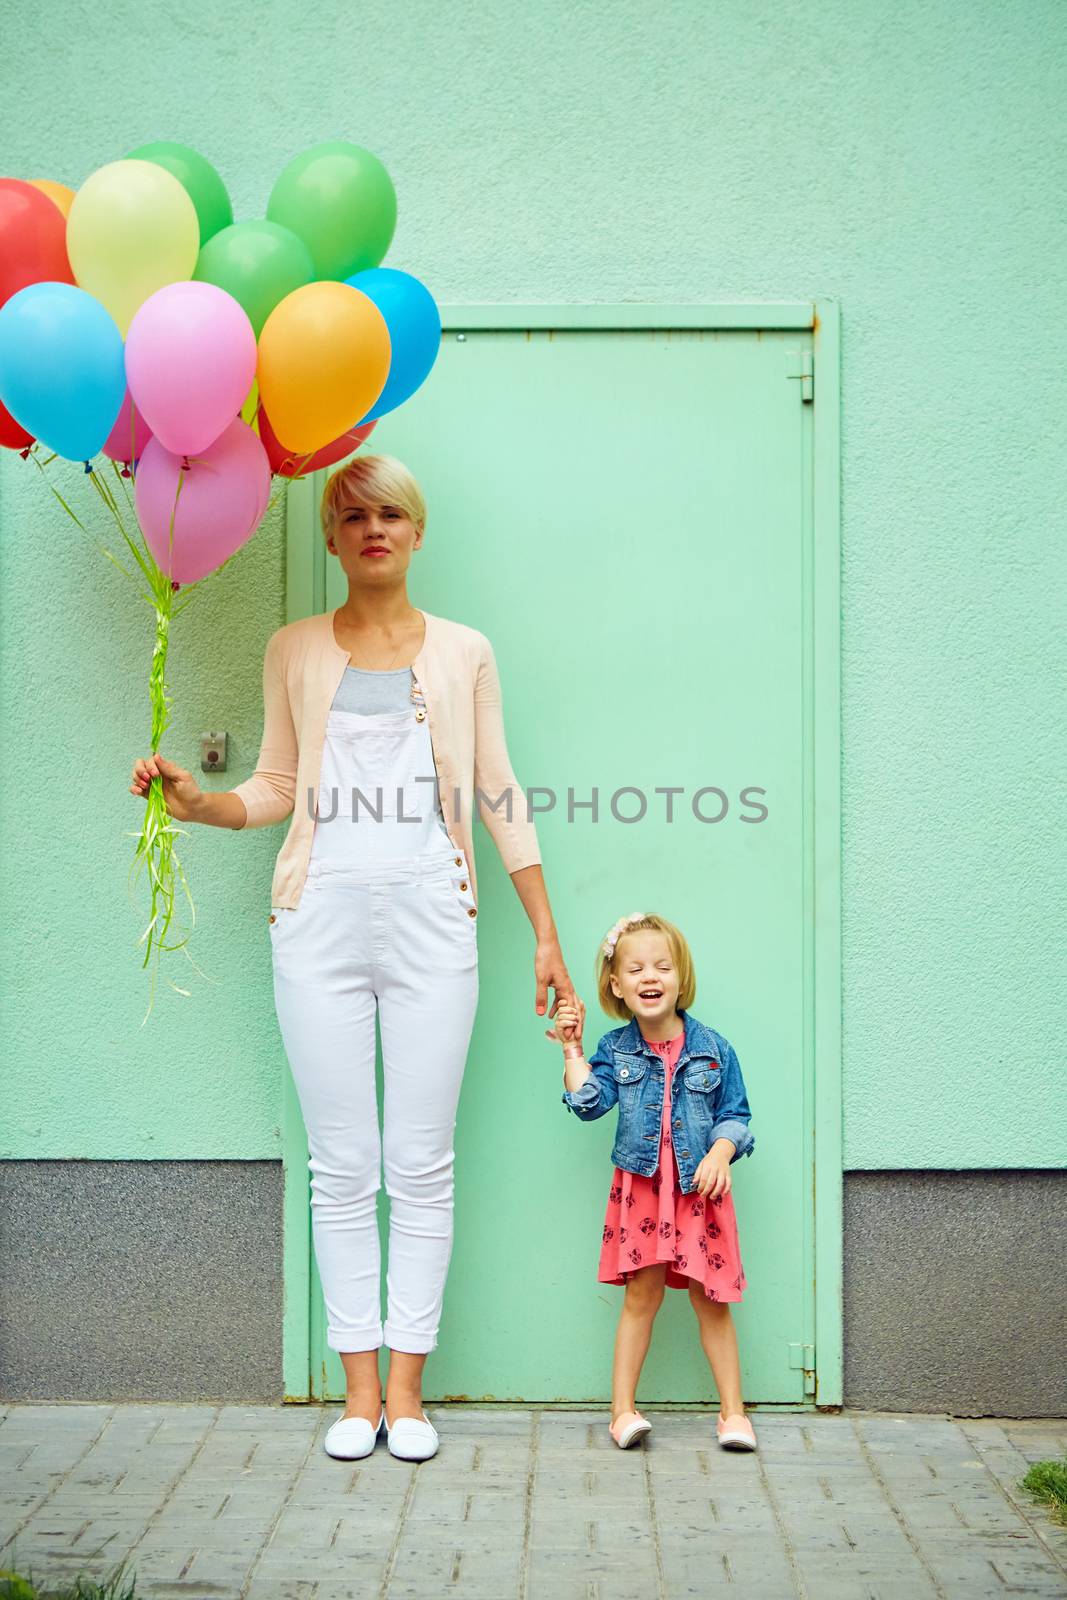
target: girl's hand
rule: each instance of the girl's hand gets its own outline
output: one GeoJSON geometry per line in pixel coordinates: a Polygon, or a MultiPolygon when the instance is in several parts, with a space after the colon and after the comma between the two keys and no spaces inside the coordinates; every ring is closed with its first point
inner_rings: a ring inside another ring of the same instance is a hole
{"type": "Polygon", "coordinates": [[[559,1003],[554,1028],[545,1030],[545,1037],[556,1040],[562,1045],[581,1043],[581,1036],[584,1007],[579,1011],[580,1001],[576,995],[573,1000],[564,1000],[559,1003]]]}
{"type": "Polygon", "coordinates": [[[200,787],[189,772],[155,752],[147,758],[135,760],[131,775],[130,792],[147,800],[152,779],[158,776],[162,780],[163,796],[168,810],[173,818],[179,821],[192,820],[202,793],[200,787]]]}
{"type": "Polygon", "coordinates": [[[694,1174],[694,1186],[701,1195],[714,1199],[728,1194],[731,1188],[730,1159],[735,1148],[730,1140],[718,1140],[699,1163],[694,1174]]]}

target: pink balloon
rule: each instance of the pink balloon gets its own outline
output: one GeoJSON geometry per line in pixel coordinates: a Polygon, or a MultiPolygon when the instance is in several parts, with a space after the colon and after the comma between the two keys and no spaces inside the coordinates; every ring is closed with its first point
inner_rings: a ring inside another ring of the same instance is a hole
{"type": "Polygon", "coordinates": [[[136,474],[135,494],[138,517],[147,543],[160,569],[174,581],[191,584],[215,569],[246,542],[258,525],[269,499],[271,476],[268,458],[255,432],[239,418],[232,419],[220,437],[202,451],[190,457],[187,469],[180,456],[167,451],[156,437],[148,443],[136,474]]]}
{"type": "Polygon", "coordinates": [[[128,388],[116,423],[103,447],[103,453],[113,460],[128,464],[139,459],[152,436],[152,431],[134,405],[128,388]]]}
{"type": "Polygon", "coordinates": [[[240,411],[255,376],[257,353],[255,334],[246,312],[230,294],[212,284],[188,280],[165,285],[144,301],[131,322],[126,339],[126,374],[133,401],[164,448],[178,455],[202,452],[240,411]]]}

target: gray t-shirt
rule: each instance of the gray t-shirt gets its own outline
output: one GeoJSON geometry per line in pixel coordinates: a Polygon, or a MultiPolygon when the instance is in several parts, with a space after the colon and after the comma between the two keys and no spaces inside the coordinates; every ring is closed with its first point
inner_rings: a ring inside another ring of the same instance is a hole
{"type": "Polygon", "coordinates": [[[379,671],[347,667],[332,704],[332,709],[362,714],[380,714],[402,711],[412,707],[410,693],[413,676],[411,667],[387,671],[379,671]]]}

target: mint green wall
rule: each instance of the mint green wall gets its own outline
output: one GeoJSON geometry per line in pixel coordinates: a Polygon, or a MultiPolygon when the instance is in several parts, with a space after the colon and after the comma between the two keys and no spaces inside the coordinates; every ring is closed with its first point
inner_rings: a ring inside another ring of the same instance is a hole
{"type": "MultiPolygon", "coordinates": [[[[843,305],[844,1013],[847,1166],[1032,1166],[1064,1160],[1063,1125],[1054,1118],[1053,937],[1059,925],[1043,860],[1052,828],[1053,520],[1067,499],[1062,99],[1067,13],[1058,1],[877,5],[871,0],[761,4],[447,4],[255,6],[240,27],[203,0],[170,10],[119,2],[106,10],[51,3],[4,40],[5,170],[70,182],[149,137],[187,139],[220,165],[240,216],[261,214],[273,176],[292,152],[320,138],[347,135],[377,150],[398,184],[401,220],[389,262],[419,272],[443,301],[691,301],[831,295],[843,305]]],[[[263,1156],[279,1153],[279,1046],[271,1007],[265,923],[270,867],[282,831],[193,835],[184,848],[200,916],[192,1001],[161,991],[156,1016],[141,1030],[145,993],[123,893],[135,804],[124,788],[130,759],[144,748],[148,613],[15,457],[0,465],[0,630],[3,1018],[6,1061],[2,1153],[30,1156],[263,1156]]],[[[173,653],[174,730],[165,746],[189,765],[202,728],[230,729],[234,782],[249,772],[258,744],[261,645],[284,616],[282,524],[276,515],[181,623],[173,653]]]]}

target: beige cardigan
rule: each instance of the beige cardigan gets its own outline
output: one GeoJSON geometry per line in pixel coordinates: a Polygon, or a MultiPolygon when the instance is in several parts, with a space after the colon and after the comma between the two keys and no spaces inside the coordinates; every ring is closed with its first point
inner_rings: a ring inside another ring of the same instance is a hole
{"type": "MultiPolygon", "coordinates": [[[[444,820],[453,844],[465,849],[474,900],[478,902],[473,843],[473,791],[478,787],[481,814],[509,874],[541,860],[535,826],[527,815],[527,799],[511,768],[505,742],[500,685],[493,649],[484,634],[466,625],[422,611],[426,624],[423,644],[411,667],[425,703],[444,820]]],[[[293,909],[299,903],[309,860],[329,707],[352,656],[335,641],[332,610],[284,625],[267,640],[263,669],[264,727],[256,772],[233,790],[246,807],[245,828],[269,825],[293,817],[275,865],[270,904],[293,909]]]]}

